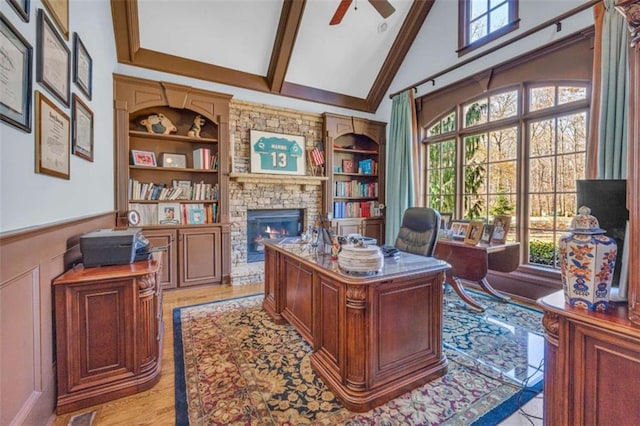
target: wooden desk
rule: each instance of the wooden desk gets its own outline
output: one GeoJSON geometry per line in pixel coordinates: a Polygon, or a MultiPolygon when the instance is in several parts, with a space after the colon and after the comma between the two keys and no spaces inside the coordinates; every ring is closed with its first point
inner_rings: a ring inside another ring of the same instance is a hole
{"type": "Polygon", "coordinates": [[[487,293],[501,301],[508,301],[509,297],[501,294],[492,287],[485,277],[489,269],[501,272],[512,272],[519,266],[519,249],[520,243],[516,242],[499,245],[472,245],[459,241],[439,240],[436,245],[434,257],[445,261],[451,265],[451,269],[446,272],[446,282],[450,284],[460,298],[474,309],[482,312],[486,309],[479,304],[467,293],[462,285],[461,280],[477,282],[487,293]]]}
{"type": "Polygon", "coordinates": [[[151,388],[160,379],[163,333],[161,291],[159,276],[161,265],[160,253],[156,253],[154,259],[125,265],[84,268],[68,271],[53,281],[55,308],[57,363],[57,414],[65,413],[136,393],[151,388]]]}
{"type": "Polygon", "coordinates": [[[442,315],[444,271],[450,266],[440,260],[404,253],[397,259],[386,258],[382,271],[372,276],[358,277],[342,273],[335,261],[331,261],[328,255],[314,256],[305,246],[297,244],[281,246],[267,243],[265,247],[265,295],[263,307],[277,323],[291,323],[312,346],[311,365],[320,377],[349,410],[360,412],[367,411],[446,373],[447,363],[442,344],[442,315]]]}

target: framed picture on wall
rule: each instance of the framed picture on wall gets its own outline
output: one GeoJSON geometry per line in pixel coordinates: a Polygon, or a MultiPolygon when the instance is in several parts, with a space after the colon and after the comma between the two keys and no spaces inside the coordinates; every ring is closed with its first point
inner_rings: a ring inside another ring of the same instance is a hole
{"type": "Polygon", "coordinates": [[[38,9],[37,36],[37,59],[36,80],[40,83],[53,95],[66,106],[69,107],[70,89],[70,72],[71,54],[69,49],[66,44],[42,9],[38,9]]]}
{"type": "Polygon", "coordinates": [[[72,107],[72,131],[73,153],[78,156],[92,162],[94,158],[94,143],[93,120],[93,113],[85,103],[74,93],[72,107]]]}
{"type": "Polygon", "coordinates": [[[59,28],[63,35],[66,40],[70,39],[69,38],[69,0],[42,0],[42,2],[45,7],[49,12],[59,28]]]}
{"type": "Polygon", "coordinates": [[[73,42],[73,57],[74,61],[73,74],[73,80],[90,101],[92,97],[92,59],[80,38],[78,33],[74,33],[73,42]]]}
{"type": "Polygon", "coordinates": [[[24,22],[29,22],[29,14],[30,0],[7,0],[8,2],[13,8],[21,18],[24,22]]]}
{"type": "Polygon", "coordinates": [[[35,92],[36,126],[35,137],[36,151],[36,172],[66,179],[70,179],[70,121],[68,116],[57,106],[38,91],[35,92]]]}
{"type": "Polygon", "coordinates": [[[251,173],[287,174],[288,175],[306,175],[305,151],[305,140],[304,136],[299,136],[267,132],[254,130],[250,130],[250,145],[251,173]]]}
{"type": "Polygon", "coordinates": [[[32,47],[4,16],[0,14],[0,44],[4,56],[0,70],[0,119],[5,122],[19,129],[31,133],[32,65],[32,47]]]}

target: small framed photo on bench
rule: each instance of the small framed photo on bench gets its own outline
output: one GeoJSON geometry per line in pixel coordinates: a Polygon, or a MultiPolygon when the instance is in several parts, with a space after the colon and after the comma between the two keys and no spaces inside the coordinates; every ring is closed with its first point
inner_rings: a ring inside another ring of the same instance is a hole
{"type": "Polygon", "coordinates": [[[483,225],[483,221],[470,221],[464,241],[467,244],[476,245],[480,240],[482,235],[483,225]]]}

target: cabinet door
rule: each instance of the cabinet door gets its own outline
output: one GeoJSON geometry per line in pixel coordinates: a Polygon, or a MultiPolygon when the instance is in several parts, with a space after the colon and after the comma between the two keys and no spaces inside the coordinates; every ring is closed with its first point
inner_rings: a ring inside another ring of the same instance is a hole
{"type": "Polygon", "coordinates": [[[347,219],[345,220],[341,220],[337,221],[337,231],[338,235],[345,236],[349,234],[362,234],[361,227],[362,219],[347,219]]]}
{"type": "Polygon", "coordinates": [[[363,220],[363,235],[367,237],[373,238],[377,240],[378,245],[382,245],[385,243],[384,238],[384,232],[385,224],[383,218],[369,218],[363,220]]]}
{"type": "Polygon", "coordinates": [[[175,242],[176,238],[176,230],[172,229],[164,230],[151,230],[145,229],[143,232],[144,236],[150,241],[152,247],[156,248],[163,247],[167,249],[162,251],[162,268],[160,274],[160,283],[163,289],[177,288],[177,267],[176,246],[175,242]]]}
{"type": "Polygon", "coordinates": [[[624,425],[637,424],[640,417],[640,407],[637,403],[637,397],[640,392],[640,341],[635,338],[602,331],[577,322],[571,325],[571,336],[565,343],[571,345],[569,358],[570,362],[569,372],[573,385],[573,398],[568,400],[572,407],[570,413],[574,417],[570,420],[572,424],[591,425],[624,425]]]}
{"type": "Polygon", "coordinates": [[[64,357],[65,362],[59,362],[58,367],[63,369],[58,377],[63,379],[58,391],[62,394],[80,392],[97,383],[105,384],[129,378],[136,373],[134,350],[135,346],[135,311],[134,304],[136,300],[135,288],[130,278],[98,283],[94,282],[65,286],[56,289],[56,307],[59,315],[65,315],[57,320],[57,332],[62,335],[57,344],[62,346],[58,351],[58,356],[64,357]]]}
{"type": "Polygon", "coordinates": [[[221,283],[221,233],[218,227],[201,227],[196,228],[179,230],[180,249],[179,258],[179,271],[180,276],[179,285],[181,287],[204,284],[221,283]]]}

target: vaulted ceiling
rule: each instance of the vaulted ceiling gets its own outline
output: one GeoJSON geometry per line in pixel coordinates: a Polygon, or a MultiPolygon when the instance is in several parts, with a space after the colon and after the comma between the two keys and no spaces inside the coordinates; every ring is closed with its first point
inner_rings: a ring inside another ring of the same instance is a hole
{"type": "Polygon", "coordinates": [[[375,112],[388,89],[400,65],[427,16],[435,0],[388,0],[395,10],[385,20],[370,1],[312,0],[112,0],[111,4],[118,62],[172,73],[228,85],[367,112],[375,112]],[[329,25],[340,3],[351,3],[339,24],[329,25]]]}

